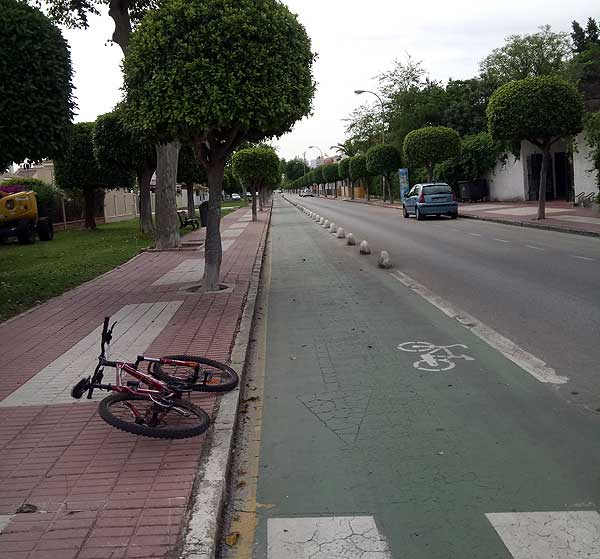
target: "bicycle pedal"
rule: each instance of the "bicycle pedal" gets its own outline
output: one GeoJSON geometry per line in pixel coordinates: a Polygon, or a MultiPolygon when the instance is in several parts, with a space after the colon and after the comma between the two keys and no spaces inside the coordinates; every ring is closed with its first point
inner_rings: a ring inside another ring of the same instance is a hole
{"type": "Polygon", "coordinates": [[[90,385],[90,377],[82,379],[73,387],[71,392],[71,396],[76,399],[81,399],[84,393],[89,389],[90,385]]]}

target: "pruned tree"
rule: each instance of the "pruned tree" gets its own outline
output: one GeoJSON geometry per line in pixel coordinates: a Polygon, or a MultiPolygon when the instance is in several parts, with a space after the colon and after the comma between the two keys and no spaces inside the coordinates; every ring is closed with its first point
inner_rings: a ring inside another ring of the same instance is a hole
{"type": "Polygon", "coordinates": [[[366,154],[366,162],[367,170],[373,175],[380,175],[384,177],[388,190],[390,202],[393,203],[392,182],[392,177],[398,170],[401,166],[401,152],[395,146],[388,144],[380,144],[369,149],[366,154]]]}
{"type": "Polygon", "coordinates": [[[461,150],[461,140],[458,132],[450,128],[438,126],[439,127],[427,127],[415,130],[409,133],[405,138],[403,146],[404,156],[410,165],[425,167],[429,181],[433,181],[433,170],[436,164],[459,155],[461,150]]]}
{"type": "Polygon", "coordinates": [[[257,202],[255,193],[259,192],[259,201],[261,205],[264,200],[264,192],[268,189],[272,188],[280,182],[279,169],[279,160],[275,152],[272,148],[260,147],[258,148],[248,148],[237,152],[233,155],[232,162],[232,166],[233,172],[243,183],[252,188],[252,220],[257,221],[257,202]]]}
{"type": "Polygon", "coordinates": [[[4,171],[13,161],[19,162],[27,158],[35,160],[58,155],[66,147],[74,106],[72,95],[72,68],[68,46],[59,29],[43,14],[37,9],[17,0],[0,0],[0,25],[3,34],[0,46],[0,172],[4,171]]]}
{"type": "Polygon", "coordinates": [[[125,85],[132,121],[144,133],[168,139],[184,137],[191,140],[198,160],[206,169],[210,196],[206,243],[204,289],[214,290],[218,285],[222,255],[220,232],[220,199],[225,163],[236,147],[244,140],[259,141],[264,138],[278,136],[290,130],[294,123],[310,112],[315,88],[312,71],[314,57],[306,30],[286,7],[276,0],[170,0],[146,15],[132,38],[124,62],[125,85]]]}
{"type": "Polygon", "coordinates": [[[304,161],[300,158],[297,157],[286,162],[285,163],[285,176],[289,181],[293,181],[299,178],[305,174],[306,165],[304,161]]]}
{"type": "Polygon", "coordinates": [[[370,200],[369,185],[369,177],[372,176],[367,167],[367,160],[365,155],[357,155],[351,159],[349,168],[350,174],[350,178],[353,182],[362,181],[365,187],[367,200],[370,200]]]}
{"type": "Polygon", "coordinates": [[[55,179],[58,186],[63,190],[80,191],[84,199],[85,228],[95,229],[96,197],[98,191],[118,187],[131,188],[133,183],[131,174],[120,174],[120,169],[104,170],[99,166],[94,153],[93,135],[94,131],[94,123],[90,122],[72,124],[68,147],[60,157],[55,158],[55,179]]]}
{"type": "Polygon", "coordinates": [[[349,182],[350,189],[351,195],[351,199],[354,199],[354,186],[350,180],[350,164],[352,157],[346,157],[339,162],[339,172],[340,180],[345,182],[349,182]]]}
{"type": "Polygon", "coordinates": [[[151,180],[156,168],[156,152],[151,143],[143,141],[126,126],[123,109],[118,107],[115,111],[99,116],[96,121],[93,135],[94,153],[103,174],[116,169],[123,177],[131,173],[135,176],[138,185],[140,200],[140,220],[141,230],[145,233],[152,233],[154,229],[152,214],[151,193],[151,180]]]}
{"type": "Polygon", "coordinates": [[[491,137],[498,141],[519,142],[527,140],[539,148],[543,156],[539,190],[538,219],[545,219],[546,184],[551,162],[550,150],[553,144],[562,138],[573,136],[582,130],[583,101],[581,96],[574,85],[558,77],[547,76],[516,81],[504,85],[493,94],[487,109],[488,124],[491,137]]]}
{"type": "Polygon", "coordinates": [[[334,187],[334,197],[337,198],[337,183],[340,179],[338,163],[331,163],[323,166],[322,168],[322,172],[325,183],[333,183],[334,187]]]}

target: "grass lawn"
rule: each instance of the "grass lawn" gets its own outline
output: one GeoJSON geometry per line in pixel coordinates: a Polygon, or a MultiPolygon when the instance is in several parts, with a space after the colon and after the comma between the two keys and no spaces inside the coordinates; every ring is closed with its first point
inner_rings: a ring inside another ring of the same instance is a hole
{"type": "Polygon", "coordinates": [[[143,248],[152,244],[152,239],[140,232],[138,220],[133,220],[103,225],[99,225],[96,231],[77,230],[57,232],[53,241],[43,243],[38,241],[33,245],[6,244],[0,247],[0,322],[52,297],[54,297],[123,263],[135,255],[143,248]]]}
{"type": "MultiPolygon", "coordinates": [[[[153,239],[140,233],[138,219],[103,225],[99,225],[96,231],[77,230],[57,232],[53,241],[43,243],[38,241],[33,245],[21,245],[14,243],[0,245],[0,322],[9,318],[62,293],[112,269],[139,253],[141,249],[152,245],[153,239]]],[[[222,215],[235,211],[236,208],[223,204],[222,215]]],[[[183,234],[190,233],[192,229],[187,229],[183,234]]]]}

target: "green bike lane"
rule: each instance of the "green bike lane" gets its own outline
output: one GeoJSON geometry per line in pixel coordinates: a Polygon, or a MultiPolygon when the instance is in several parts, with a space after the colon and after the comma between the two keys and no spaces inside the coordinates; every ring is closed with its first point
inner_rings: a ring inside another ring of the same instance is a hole
{"type": "Polygon", "coordinates": [[[600,418],[560,399],[551,386],[539,382],[464,328],[395,280],[390,273],[376,268],[374,257],[364,257],[286,202],[276,200],[272,221],[266,334],[265,381],[257,495],[258,519],[254,543],[254,558],[341,557],[428,559],[600,558],[600,517],[596,512],[600,498],[600,418]],[[436,360],[445,350],[421,357],[408,342],[447,346],[455,358],[436,360]]]}

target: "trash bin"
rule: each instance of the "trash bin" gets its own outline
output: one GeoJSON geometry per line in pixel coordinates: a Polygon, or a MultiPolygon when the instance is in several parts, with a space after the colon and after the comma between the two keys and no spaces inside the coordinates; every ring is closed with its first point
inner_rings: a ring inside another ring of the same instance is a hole
{"type": "Polygon", "coordinates": [[[201,227],[205,227],[207,226],[208,214],[208,201],[207,201],[200,203],[199,209],[200,219],[200,223],[201,227]]]}

